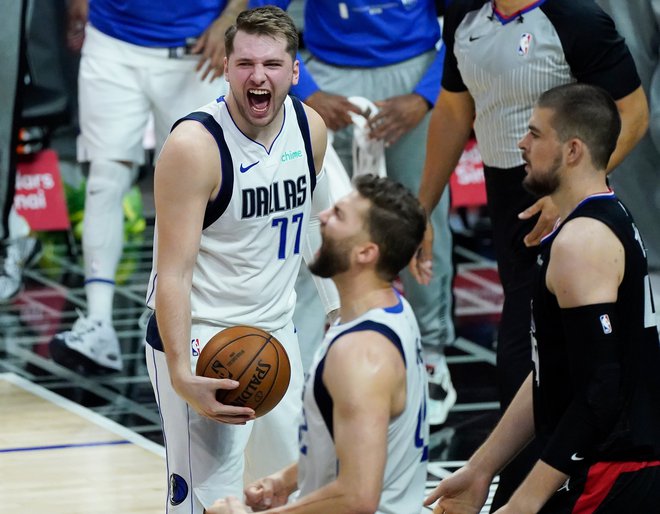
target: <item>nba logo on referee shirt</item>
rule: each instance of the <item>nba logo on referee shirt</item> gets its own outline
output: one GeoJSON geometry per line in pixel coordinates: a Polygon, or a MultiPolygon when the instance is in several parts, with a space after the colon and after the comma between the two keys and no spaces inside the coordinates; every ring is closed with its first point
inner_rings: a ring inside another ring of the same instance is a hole
{"type": "Polygon", "coordinates": [[[604,314],[599,317],[604,334],[608,334],[612,333],[612,328],[610,320],[608,315],[604,314]]]}
{"type": "Polygon", "coordinates": [[[517,51],[518,55],[523,56],[527,55],[531,47],[532,35],[528,33],[523,33],[520,38],[519,45],[517,51]]]}

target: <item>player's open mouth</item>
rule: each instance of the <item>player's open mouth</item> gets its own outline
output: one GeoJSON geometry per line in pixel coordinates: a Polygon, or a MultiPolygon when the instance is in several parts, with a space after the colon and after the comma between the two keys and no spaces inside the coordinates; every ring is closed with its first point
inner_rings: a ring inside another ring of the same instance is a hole
{"type": "Polygon", "coordinates": [[[247,95],[250,107],[255,113],[262,114],[268,111],[270,103],[271,96],[270,92],[262,89],[249,89],[247,95]]]}

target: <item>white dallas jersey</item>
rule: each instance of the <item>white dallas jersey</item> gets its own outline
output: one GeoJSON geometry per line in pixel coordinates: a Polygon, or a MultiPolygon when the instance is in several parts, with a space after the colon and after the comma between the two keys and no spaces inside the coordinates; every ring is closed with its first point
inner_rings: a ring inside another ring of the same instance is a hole
{"type": "MultiPolygon", "coordinates": [[[[283,105],[284,115],[282,128],[269,149],[244,135],[233,121],[223,96],[179,121],[192,119],[201,122],[217,141],[221,157],[221,187],[217,198],[207,204],[199,251],[192,275],[191,306],[192,320],[222,326],[248,324],[272,332],[286,325],[291,319],[296,300],[294,285],[300,266],[302,241],[305,237],[311,210],[312,194],[316,182],[309,126],[300,100],[287,97],[283,105]]],[[[147,296],[147,304],[155,310],[157,231],[156,227],[153,264],[147,296]]]]}
{"type": "Polygon", "coordinates": [[[317,351],[313,363],[307,376],[303,396],[303,416],[299,429],[300,448],[298,482],[301,497],[335,480],[338,473],[339,464],[333,439],[333,402],[322,380],[326,355],[331,345],[344,334],[360,331],[376,331],[390,340],[401,352],[406,366],[407,386],[406,406],[403,413],[389,422],[387,460],[383,480],[383,488],[377,513],[386,514],[416,513],[421,510],[424,494],[428,456],[429,427],[426,420],[427,390],[427,374],[423,360],[419,328],[411,307],[405,299],[399,296],[399,304],[385,309],[373,309],[349,323],[333,325],[328,331],[321,346],[317,351]]]}

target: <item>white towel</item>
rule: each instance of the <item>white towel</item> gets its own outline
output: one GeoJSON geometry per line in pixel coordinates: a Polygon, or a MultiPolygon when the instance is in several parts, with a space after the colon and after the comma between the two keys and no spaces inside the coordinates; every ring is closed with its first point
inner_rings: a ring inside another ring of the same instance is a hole
{"type": "Polygon", "coordinates": [[[334,137],[334,132],[328,131],[328,141],[323,166],[327,175],[331,200],[334,203],[344,196],[351,192],[352,188],[350,178],[341,160],[332,145],[334,137]]]}
{"type": "Polygon", "coordinates": [[[384,141],[369,138],[368,118],[376,115],[379,111],[378,107],[371,101],[363,97],[354,96],[347,99],[359,108],[362,112],[367,113],[367,117],[351,112],[350,115],[354,125],[354,132],[352,148],[353,166],[353,176],[369,173],[382,177],[386,176],[387,172],[386,167],[384,141]]]}

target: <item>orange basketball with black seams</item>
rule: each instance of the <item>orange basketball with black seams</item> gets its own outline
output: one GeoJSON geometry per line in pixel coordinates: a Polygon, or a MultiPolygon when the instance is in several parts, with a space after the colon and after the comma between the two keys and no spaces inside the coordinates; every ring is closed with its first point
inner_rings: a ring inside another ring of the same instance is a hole
{"type": "Polygon", "coordinates": [[[257,328],[248,326],[235,326],[223,330],[211,338],[201,351],[196,367],[197,375],[213,378],[231,379],[239,382],[239,387],[232,390],[219,389],[216,394],[217,401],[227,405],[251,407],[258,418],[274,408],[286,393],[289,384],[291,371],[289,358],[284,348],[278,340],[270,334],[257,328]]]}

